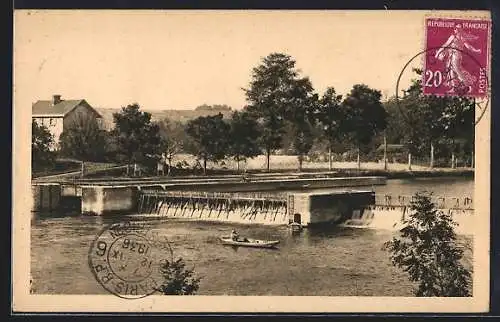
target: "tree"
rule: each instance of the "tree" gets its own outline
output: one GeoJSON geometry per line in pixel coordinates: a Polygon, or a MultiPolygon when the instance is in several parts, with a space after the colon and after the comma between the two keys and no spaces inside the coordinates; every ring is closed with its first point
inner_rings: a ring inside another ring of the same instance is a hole
{"type": "Polygon", "coordinates": [[[406,127],[403,133],[405,133],[405,140],[410,152],[414,155],[422,156],[427,154],[430,148],[430,157],[429,166],[434,167],[434,154],[441,154],[446,151],[436,151],[435,147],[443,146],[441,147],[452,146],[451,151],[453,155],[458,152],[455,144],[456,140],[460,140],[464,142],[464,149],[472,151],[474,136],[474,118],[475,104],[471,99],[460,97],[427,95],[423,95],[421,81],[422,70],[418,69],[412,69],[417,76],[412,82],[409,88],[405,91],[406,95],[399,100],[399,106],[404,114],[406,127]]]}
{"type": "Polygon", "coordinates": [[[317,94],[313,94],[313,87],[308,77],[304,77],[304,78],[293,80],[291,90],[291,98],[289,102],[285,107],[285,118],[286,122],[291,123],[292,135],[292,143],[294,151],[297,155],[299,163],[298,171],[301,171],[304,158],[312,148],[314,140],[314,128],[317,122],[318,107],[319,99],[317,94]]]}
{"type": "Polygon", "coordinates": [[[390,253],[392,264],[408,273],[411,281],[419,283],[415,292],[416,296],[436,296],[459,297],[470,296],[471,274],[461,263],[464,251],[458,244],[457,238],[454,228],[456,224],[452,219],[450,214],[438,210],[431,200],[431,195],[425,192],[415,194],[410,206],[410,215],[402,221],[405,226],[400,232],[401,237],[395,237],[383,245],[390,253]]]}
{"type": "Polygon", "coordinates": [[[206,104],[204,104],[199,106],[198,106],[194,109],[197,111],[208,111],[227,112],[231,111],[231,107],[225,104],[220,105],[216,104],[211,106],[206,104]]]}
{"type": "Polygon", "coordinates": [[[40,125],[34,120],[32,120],[32,132],[31,136],[32,140],[31,145],[31,162],[33,170],[38,170],[43,169],[47,167],[53,166],[55,161],[55,155],[51,148],[54,144],[54,140],[53,136],[48,129],[44,125],[40,125]]]}
{"type": "Polygon", "coordinates": [[[258,125],[256,121],[246,112],[235,111],[232,115],[230,123],[229,141],[229,154],[237,163],[237,169],[239,172],[240,166],[239,168],[240,161],[257,156],[261,152],[257,142],[259,136],[258,125]]]}
{"type": "Polygon", "coordinates": [[[106,140],[105,135],[105,131],[101,129],[96,118],[81,113],[76,115],[72,121],[61,134],[60,139],[60,151],[62,155],[80,160],[82,163],[82,171],[81,175],[83,176],[84,172],[84,161],[100,161],[104,160],[106,152],[105,149],[106,140]]]}
{"type": "Polygon", "coordinates": [[[192,153],[203,160],[203,164],[204,174],[206,174],[207,161],[212,161],[216,162],[225,158],[228,153],[229,143],[229,139],[228,134],[230,130],[229,124],[223,119],[223,115],[220,113],[216,115],[203,117],[199,117],[187,123],[186,132],[193,140],[192,153]]]}
{"type": "Polygon", "coordinates": [[[313,126],[309,122],[305,121],[306,122],[292,123],[293,133],[293,145],[295,153],[297,153],[299,163],[298,170],[302,172],[302,168],[304,157],[311,149],[313,145],[314,140],[313,131],[313,126]]]}
{"type": "Polygon", "coordinates": [[[172,121],[168,119],[164,119],[163,121],[159,123],[159,132],[162,139],[161,150],[165,153],[165,157],[168,163],[168,167],[167,174],[170,174],[172,166],[172,161],[175,156],[182,151],[185,144],[187,134],[186,134],[184,125],[177,121],[172,121]]]}
{"type": "Polygon", "coordinates": [[[266,154],[267,164],[266,166],[268,171],[270,170],[270,155],[273,150],[282,148],[285,123],[285,117],[293,110],[292,107],[300,106],[300,101],[305,98],[313,90],[310,81],[306,78],[299,78],[299,74],[295,67],[296,62],[289,55],[281,53],[272,53],[262,59],[262,64],[252,69],[252,78],[249,88],[244,90],[248,104],[245,108],[258,122],[260,129],[259,145],[262,147],[266,154]]]}
{"type": "Polygon", "coordinates": [[[384,107],[387,112],[387,122],[386,135],[387,141],[393,144],[401,144],[404,142],[405,136],[408,132],[408,128],[409,126],[405,117],[400,110],[400,106],[394,97],[392,97],[384,103],[384,107]]]}
{"type": "Polygon", "coordinates": [[[341,103],[342,99],[342,95],[338,95],[333,87],[328,87],[318,103],[318,120],[321,126],[322,132],[328,143],[329,159],[329,170],[332,170],[332,151],[335,145],[344,141],[345,141],[347,132],[346,123],[346,117],[345,112],[341,103]]]}
{"type": "Polygon", "coordinates": [[[347,131],[357,148],[357,158],[358,170],[360,167],[360,146],[369,144],[375,136],[386,128],[387,124],[387,114],[381,102],[381,92],[370,88],[366,85],[362,84],[355,84],[342,103],[346,113],[347,131]]]}
{"type": "Polygon", "coordinates": [[[151,121],[151,114],[146,112],[141,112],[139,105],[136,103],[122,107],[121,112],[113,114],[114,124],[113,134],[116,138],[116,142],[120,154],[122,154],[127,162],[127,176],[129,173],[129,167],[131,163],[135,163],[143,160],[147,154],[159,154],[161,146],[160,147],[161,139],[159,133],[159,126],[151,121]]]}
{"type": "Polygon", "coordinates": [[[201,279],[194,276],[194,269],[186,269],[186,264],[182,258],[174,259],[173,251],[170,244],[168,244],[170,252],[170,259],[164,260],[161,262],[160,271],[164,280],[157,290],[158,291],[165,295],[193,295],[199,290],[199,283],[201,279]]]}

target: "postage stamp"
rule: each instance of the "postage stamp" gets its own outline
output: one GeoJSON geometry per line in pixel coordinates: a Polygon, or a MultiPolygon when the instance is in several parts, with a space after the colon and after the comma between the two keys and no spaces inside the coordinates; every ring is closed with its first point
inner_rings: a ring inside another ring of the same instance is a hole
{"type": "Polygon", "coordinates": [[[150,295],[156,292],[161,282],[161,270],[162,256],[168,248],[166,242],[160,242],[157,236],[143,227],[132,226],[129,222],[112,224],[104,228],[94,241],[89,250],[89,267],[97,281],[109,292],[117,296],[127,299],[136,299],[150,295]]]}
{"type": "Polygon", "coordinates": [[[489,47],[489,39],[491,24],[489,20],[456,19],[428,18],[425,25],[426,31],[426,45],[425,66],[423,76],[423,93],[431,95],[451,95],[484,98],[488,93],[489,47]]]}

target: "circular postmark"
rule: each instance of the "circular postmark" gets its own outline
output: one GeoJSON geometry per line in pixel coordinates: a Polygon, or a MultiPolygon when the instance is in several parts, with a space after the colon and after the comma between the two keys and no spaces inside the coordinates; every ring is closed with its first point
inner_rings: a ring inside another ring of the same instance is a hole
{"type": "Polygon", "coordinates": [[[167,239],[161,240],[152,230],[126,222],[108,225],[101,231],[91,245],[88,255],[89,268],[100,285],[110,293],[125,299],[136,299],[145,297],[156,292],[161,284],[162,280],[161,267],[169,247],[167,239]]]}
{"type": "Polygon", "coordinates": [[[472,106],[475,110],[475,116],[474,125],[478,124],[482,118],[489,104],[489,81],[487,71],[474,56],[459,48],[451,47],[434,47],[427,48],[419,52],[409,59],[402,69],[397,79],[395,97],[396,104],[405,121],[411,124],[411,120],[401,106],[401,98],[399,94],[400,90],[400,82],[405,72],[413,61],[419,57],[424,56],[428,66],[437,64],[437,60],[435,59],[436,53],[440,48],[448,48],[459,52],[468,58],[468,61],[475,65],[480,71],[480,76],[478,80],[478,86],[484,91],[484,95],[476,96],[470,94],[470,86],[466,86],[457,76],[449,72],[448,68],[445,68],[437,74],[430,73],[428,76],[425,67],[422,74],[422,86],[424,87],[428,83],[437,88],[443,88],[448,85],[447,91],[441,91],[442,94],[426,94],[424,91],[424,96],[458,97],[471,99],[472,106]],[[451,75],[445,83],[443,75],[451,75]]]}

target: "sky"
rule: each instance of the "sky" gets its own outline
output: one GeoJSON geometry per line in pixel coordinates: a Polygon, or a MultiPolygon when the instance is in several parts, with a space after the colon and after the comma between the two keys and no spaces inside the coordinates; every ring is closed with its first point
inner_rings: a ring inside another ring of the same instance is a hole
{"type": "MultiPolygon", "coordinates": [[[[398,76],[408,60],[424,48],[424,25],[425,11],[229,11],[49,11],[16,11],[14,17],[14,90],[15,104],[28,107],[37,100],[51,99],[53,94],[59,94],[64,99],[85,99],[94,107],[117,108],[137,101],[143,109],[191,109],[203,104],[226,104],[237,110],[245,105],[245,97],[242,88],[247,87],[251,79],[251,72],[265,56],[273,52],[287,53],[295,59],[302,76],[309,76],[317,93],[321,93],[329,86],[333,86],[339,94],[346,94],[355,83],[364,83],[381,91],[385,97],[394,95],[398,76]]],[[[403,76],[402,83],[407,84],[412,75],[408,67],[403,76]]]]}

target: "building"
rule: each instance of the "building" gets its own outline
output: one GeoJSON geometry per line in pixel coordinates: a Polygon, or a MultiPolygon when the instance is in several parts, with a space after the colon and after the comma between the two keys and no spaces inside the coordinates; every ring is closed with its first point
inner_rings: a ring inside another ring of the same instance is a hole
{"type": "Polygon", "coordinates": [[[40,100],[32,105],[32,119],[36,121],[38,124],[46,126],[53,135],[55,144],[53,149],[56,149],[58,144],[61,133],[70,126],[75,121],[79,118],[85,117],[95,118],[102,129],[103,127],[103,118],[96,110],[83,99],[73,100],[65,100],[61,99],[61,95],[53,95],[53,100],[40,100]]]}

